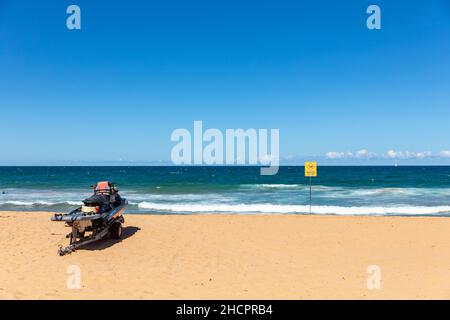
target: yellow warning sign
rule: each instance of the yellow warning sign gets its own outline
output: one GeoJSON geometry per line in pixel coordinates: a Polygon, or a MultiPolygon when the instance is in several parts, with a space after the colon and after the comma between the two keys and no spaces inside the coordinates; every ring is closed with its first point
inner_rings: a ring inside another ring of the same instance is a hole
{"type": "Polygon", "coordinates": [[[305,177],[317,177],[317,162],[313,161],[315,162],[305,162],[305,177]]]}

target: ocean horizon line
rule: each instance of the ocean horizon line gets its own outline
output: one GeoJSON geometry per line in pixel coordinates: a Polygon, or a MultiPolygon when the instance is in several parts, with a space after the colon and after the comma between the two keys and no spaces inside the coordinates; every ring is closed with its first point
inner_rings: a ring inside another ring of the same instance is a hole
{"type": "MultiPolygon", "coordinates": [[[[187,165],[165,164],[133,164],[129,163],[125,164],[107,164],[103,163],[69,164],[55,164],[0,164],[0,168],[23,167],[164,167],[191,167],[220,168],[224,167],[229,168],[241,168],[250,167],[256,168],[267,167],[263,165],[228,165],[230,164],[222,165],[197,165],[193,164],[187,165]]],[[[334,164],[326,163],[322,164],[318,161],[318,166],[323,167],[450,167],[450,164],[334,164]]],[[[304,167],[304,164],[283,164],[278,167],[304,167]]]]}

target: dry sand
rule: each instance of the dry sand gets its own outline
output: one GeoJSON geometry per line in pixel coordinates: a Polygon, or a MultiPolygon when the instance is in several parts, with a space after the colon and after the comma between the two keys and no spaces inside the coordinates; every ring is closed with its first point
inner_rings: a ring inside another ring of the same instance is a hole
{"type": "Polygon", "coordinates": [[[253,299],[335,299],[450,298],[450,219],[433,217],[367,217],[268,215],[126,215],[124,237],[121,241],[105,240],[63,257],[57,255],[57,243],[68,243],[62,236],[69,231],[63,224],[49,221],[51,213],[0,212],[0,299],[7,299],[253,299]],[[368,265],[378,265],[381,269],[381,289],[367,289],[368,265]],[[71,265],[79,265],[81,272],[81,289],[67,289],[68,269],[71,265]]]}

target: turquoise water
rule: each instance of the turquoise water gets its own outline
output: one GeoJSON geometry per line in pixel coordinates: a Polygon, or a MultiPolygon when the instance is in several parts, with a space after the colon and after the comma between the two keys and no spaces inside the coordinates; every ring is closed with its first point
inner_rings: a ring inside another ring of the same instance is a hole
{"type": "MultiPolygon", "coordinates": [[[[75,207],[91,193],[90,186],[98,181],[109,180],[117,183],[121,190],[121,195],[129,199],[130,204],[126,210],[130,213],[171,214],[216,213],[243,213],[247,214],[272,213],[304,214],[309,212],[309,179],[304,177],[304,167],[281,167],[278,174],[274,176],[261,176],[259,167],[182,167],[169,166],[165,167],[0,167],[0,210],[32,211],[33,210],[66,211],[75,207]]],[[[312,212],[316,214],[361,215],[450,215],[450,167],[381,167],[319,167],[319,177],[313,179],[313,203],[312,212]]]]}

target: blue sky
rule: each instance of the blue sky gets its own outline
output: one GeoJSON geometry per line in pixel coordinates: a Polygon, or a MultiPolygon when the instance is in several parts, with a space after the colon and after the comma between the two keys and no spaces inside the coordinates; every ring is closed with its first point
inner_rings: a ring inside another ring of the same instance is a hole
{"type": "Polygon", "coordinates": [[[0,0],[0,164],[40,164],[76,161],[169,161],[171,148],[170,135],[175,128],[192,128],[194,120],[202,120],[206,128],[280,128],[280,154],[286,162],[301,162],[306,157],[314,157],[330,163],[419,163],[450,164],[450,24],[450,2],[446,0],[422,1],[278,1],[190,0],[130,1],[56,0],[50,1],[0,0]],[[69,31],[66,27],[66,9],[71,3],[81,7],[82,30],[69,31]],[[371,4],[380,5],[382,12],[382,30],[368,30],[366,8],[371,4]]]}

